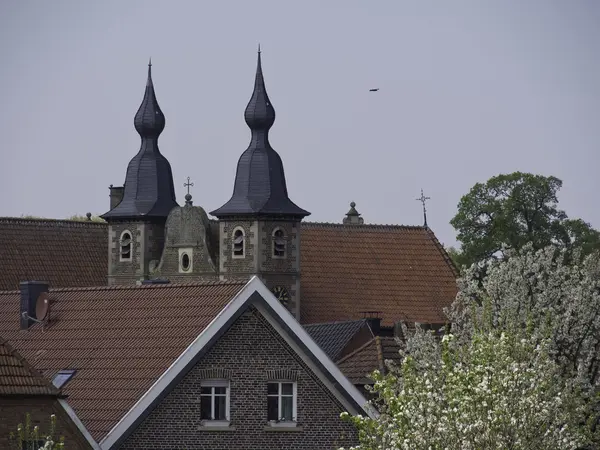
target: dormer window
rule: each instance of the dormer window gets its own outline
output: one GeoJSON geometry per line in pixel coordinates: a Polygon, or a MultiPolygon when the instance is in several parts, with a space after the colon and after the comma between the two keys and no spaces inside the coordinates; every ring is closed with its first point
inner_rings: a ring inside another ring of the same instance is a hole
{"type": "Polygon", "coordinates": [[[132,255],[132,240],[131,233],[127,230],[121,234],[119,242],[120,248],[120,261],[131,261],[132,255]]]}
{"type": "Polygon", "coordinates": [[[286,242],[285,235],[282,229],[278,228],[273,232],[273,258],[285,258],[286,254],[286,242]]]}
{"type": "Polygon", "coordinates": [[[245,246],[244,231],[238,227],[233,234],[233,258],[244,258],[245,252],[245,246]]]}

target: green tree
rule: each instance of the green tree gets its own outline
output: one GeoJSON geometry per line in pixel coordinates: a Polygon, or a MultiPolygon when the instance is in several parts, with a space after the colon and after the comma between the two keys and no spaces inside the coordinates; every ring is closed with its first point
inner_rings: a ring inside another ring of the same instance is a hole
{"type": "Polygon", "coordinates": [[[457,230],[457,239],[461,245],[461,250],[452,256],[460,266],[468,266],[479,261],[505,255],[506,249],[520,250],[526,243],[531,243],[536,250],[554,244],[571,250],[577,248],[586,253],[600,249],[600,233],[582,220],[569,219],[564,211],[559,209],[557,194],[562,185],[562,181],[555,177],[549,177],[526,173],[516,172],[492,177],[485,183],[478,183],[459,201],[457,213],[450,223],[457,230]]]}

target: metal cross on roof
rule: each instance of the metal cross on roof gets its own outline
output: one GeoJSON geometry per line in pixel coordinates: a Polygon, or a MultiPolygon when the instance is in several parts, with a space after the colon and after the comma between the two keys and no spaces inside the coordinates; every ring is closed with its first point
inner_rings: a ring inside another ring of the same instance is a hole
{"type": "Polygon", "coordinates": [[[187,193],[189,196],[190,192],[190,187],[193,187],[194,185],[194,183],[192,182],[190,182],[190,178],[188,175],[187,179],[187,183],[184,183],[184,187],[187,187],[187,193]]]}
{"type": "Polygon", "coordinates": [[[427,227],[427,220],[426,211],[427,213],[426,206],[426,201],[432,198],[424,196],[423,189],[421,189],[421,196],[418,198],[416,200],[421,202],[423,206],[424,224],[425,227],[427,227]]]}

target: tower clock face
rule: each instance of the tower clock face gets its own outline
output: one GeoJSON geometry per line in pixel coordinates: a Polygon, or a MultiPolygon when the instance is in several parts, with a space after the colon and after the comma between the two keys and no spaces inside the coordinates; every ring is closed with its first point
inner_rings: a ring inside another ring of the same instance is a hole
{"type": "Polygon", "coordinates": [[[282,286],[275,286],[272,290],[272,291],[274,295],[283,305],[287,305],[290,299],[289,293],[288,292],[286,288],[282,286]]]}

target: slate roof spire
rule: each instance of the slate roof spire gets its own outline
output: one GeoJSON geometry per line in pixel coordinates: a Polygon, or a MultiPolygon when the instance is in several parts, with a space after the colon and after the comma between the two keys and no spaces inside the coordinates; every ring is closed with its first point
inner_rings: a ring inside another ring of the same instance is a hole
{"type": "Polygon", "coordinates": [[[241,156],[238,162],[233,194],[230,200],[220,208],[210,213],[217,217],[238,216],[242,215],[259,216],[288,216],[302,218],[311,214],[291,201],[288,195],[282,160],[278,153],[271,147],[268,137],[268,133],[275,120],[275,111],[267,93],[262,70],[261,53],[259,45],[255,79],[253,92],[244,114],[245,121],[251,131],[251,140],[249,146],[241,156]]]}
{"type": "Polygon", "coordinates": [[[157,218],[166,218],[173,207],[177,206],[171,167],[168,161],[160,152],[158,145],[158,138],[165,127],[165,117],[157,101],[152,78],[152,64],[150,59],[148,66],[148,76],[143,100],[134,118],[134,125],[141,138],[141,146],[139,151],[130,162],[128,166],[124,186],[123,199],[118,205],[102,216],[106,219],[128,219],[144,217],[157,218]]]}

